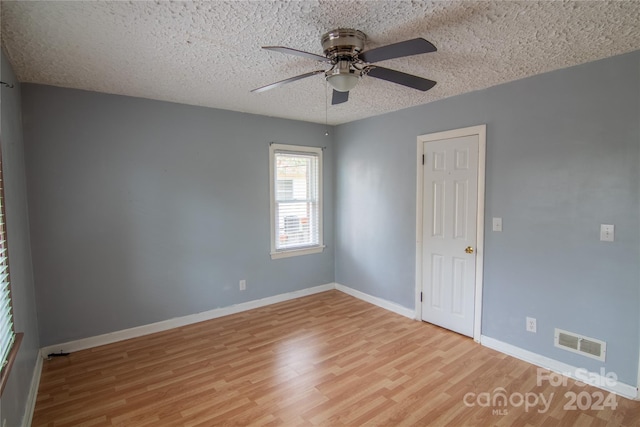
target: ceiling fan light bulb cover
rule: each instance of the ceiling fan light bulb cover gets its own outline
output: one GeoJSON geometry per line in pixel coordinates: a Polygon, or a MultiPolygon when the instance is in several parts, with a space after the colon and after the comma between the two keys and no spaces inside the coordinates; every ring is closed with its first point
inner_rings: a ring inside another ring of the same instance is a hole
{"type": "Polygon", "coordinates": [[[327,77],[327,80],[334,89],[339,92],[348,92],[354,88],[357,84],[360,77],[355,74],[335,74],[327,77]]]}

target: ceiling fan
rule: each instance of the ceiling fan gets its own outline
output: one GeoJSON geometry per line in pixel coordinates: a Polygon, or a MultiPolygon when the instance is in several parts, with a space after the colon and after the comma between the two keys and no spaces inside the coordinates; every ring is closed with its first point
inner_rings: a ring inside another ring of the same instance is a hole
{"type": "Polygon", "coordinates": [[[280,46],[264,46],[263,49],[309,58],[331,65],[330,69],[313,71],[254,89],[250,92],[260,92],[275,88],[288,83],[319,74],[323,73],[326,80],[333,88],[332,105],[343,103],[348,100],[349,91],[355,87],[360,78],[366,75],[423,91],[431,89],[437,82],[420,77],[372,64],[380,61],[436,51],[436,46],[421,37],[372,49],[363,52],[366,36],[363,32],[352,29],[336,29],[328,32],[322,36],[321,41],[325,56],[280,46]]]}

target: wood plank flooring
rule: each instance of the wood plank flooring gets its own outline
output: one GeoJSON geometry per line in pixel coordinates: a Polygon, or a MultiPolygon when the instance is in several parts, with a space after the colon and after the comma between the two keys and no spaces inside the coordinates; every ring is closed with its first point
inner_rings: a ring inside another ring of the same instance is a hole
{"type": "Polygon", "coordinates": [[[45,361],[32,426],[362,426],[640,426],[640,403],[612,395],[617,408],[591,409],[591,402],[586,410],[567,410],[565,406],[571,403],[564,393],[583,393],[580,407],[605,392],[567,380],[566,386],[554,387],[547,380],[538,386],[536,367],[476,344],[470,339],[428,324],[408,319],[336,291],[319,294],[147,336],[74,353],[67,357],[45,361]],[[506,406],[501,406],[500,393],[507,398],[506,406]],[[528,408],[519,397],[531,402],[528,408]]]}

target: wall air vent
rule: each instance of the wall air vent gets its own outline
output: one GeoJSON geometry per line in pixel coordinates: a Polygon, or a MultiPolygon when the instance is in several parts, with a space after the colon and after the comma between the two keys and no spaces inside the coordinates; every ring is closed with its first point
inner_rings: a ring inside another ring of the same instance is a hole
{"type": "Polygon", "coordinates": [[[605,361],[606,351],[606,342],[556,328],[555,331],[555,346],[566,350],[602,361],[605,361]]]}

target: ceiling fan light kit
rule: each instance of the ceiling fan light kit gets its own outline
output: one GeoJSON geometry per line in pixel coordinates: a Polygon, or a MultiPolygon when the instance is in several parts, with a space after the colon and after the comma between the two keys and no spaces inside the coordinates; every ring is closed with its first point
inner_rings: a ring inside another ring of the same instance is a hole
{"type": "Polygon", "coordinates": [[[358,82],[358,81],[361,76],[361,70],[357,70],[352,67],[350,62],[345,60],[340,60],[329,70],[325,72],[325,77],[327,81],[336,91],[343,92],[348,92],[354,88],[358,82]]]}
{"type": "Polygon", "coordinates": [[[304,57],[332,65],[328,70],[318,70],[290,78],[252,90],[252,92],[261,92],[270,89],[317,74],[324,73],[326,81],[333,87],[332,106],[348,101],[348,94],[357,84],[360,78],[366,75],[423,91],[431,89],[437,82],[372,64],[380,61],[436,51],[436,47],[422,37],[363,51],[367,37],[363,32],[353,29],[335,29],[324,34],[321,38],[324,56],[280,46],[264,46],[265,49],[304,57]]]}

